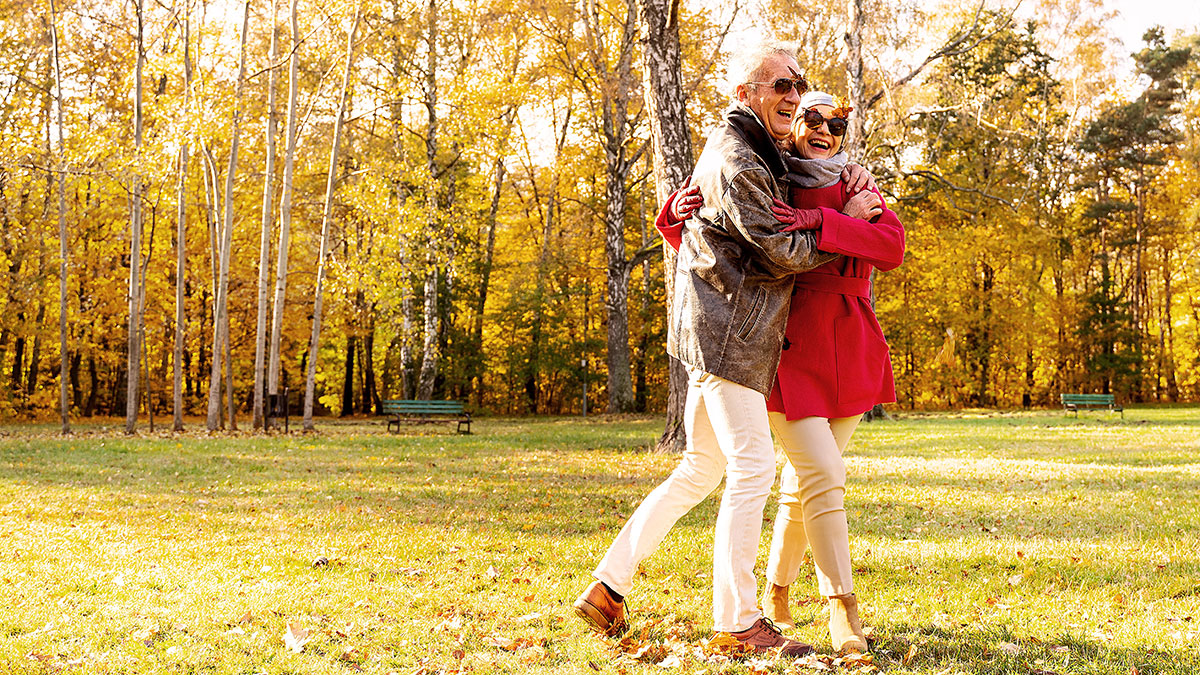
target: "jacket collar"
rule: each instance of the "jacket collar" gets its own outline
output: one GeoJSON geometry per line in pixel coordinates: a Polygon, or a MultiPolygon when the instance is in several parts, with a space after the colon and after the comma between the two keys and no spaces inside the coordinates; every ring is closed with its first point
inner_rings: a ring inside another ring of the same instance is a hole
{"type": "Polygon", "coordinates": [[[734,101],[727,110],[725,114],[725,119],[737,135],[744,139],[754,152],[764,161],[775,178],[779,178],[788,172],[775,140],[770,136],[762,122],[754,111],[739,101],[734,101]]]}

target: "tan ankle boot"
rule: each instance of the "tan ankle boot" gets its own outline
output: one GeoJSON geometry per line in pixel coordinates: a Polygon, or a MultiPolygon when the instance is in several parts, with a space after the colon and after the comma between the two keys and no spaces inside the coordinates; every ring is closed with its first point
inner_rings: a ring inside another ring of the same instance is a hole
{"type": "Polygon", "coordinates": [[[790,629],[795,627],[789,608],[789,586],[778,586],[768,581],[761,601],[763,614],[781,629],[790,629]]]}
{"type": "Polygon", "coordinates": [[[830,611],[829,626],[831,641],[835,653],[845,653],[854,652],[865,653],[868,649],[867,641],[862,628],[859,616],[857,599],[854,594],[839,596],[832,596],[828,598],[830,611]]]}

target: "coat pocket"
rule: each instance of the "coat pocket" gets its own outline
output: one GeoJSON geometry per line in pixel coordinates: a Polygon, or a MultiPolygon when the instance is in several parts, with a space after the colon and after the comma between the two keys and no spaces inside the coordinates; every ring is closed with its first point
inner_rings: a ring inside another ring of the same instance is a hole
{"type": "Polygon", "coordinates": [[[745,342],[754,328],[763,310],[766,299],[766,290],[761,286],[756,286],[749,310],[746,316],[741,323],[736,336],[739,341],[745,342]]]}
{"type": "Polygon", "coordinates": [[[883,378],[883,370],[886,366],[888,350],[886,343],[865,317],[855,314],[834,319],[834,357],[836,373],[838,403],[851,404],[864,402],[878,394],[883,378]]]}

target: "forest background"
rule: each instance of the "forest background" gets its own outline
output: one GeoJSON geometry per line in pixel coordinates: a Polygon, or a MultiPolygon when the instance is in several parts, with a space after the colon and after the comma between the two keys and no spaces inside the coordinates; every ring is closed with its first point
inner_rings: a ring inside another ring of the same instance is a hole
{"type": "Polygon", "coordinates": [[[858,102],[852,143],[908,229],[906,264],[875,279],[876,308],[890,346],[901,408],[1050,405],[1064,392],[1110,392],[1126,403],[1200,400],[1200,34],[1152,29],[1134,46],[1113,37],[1114,13],[1095,0],[1038,1],[1015,12],[1005,5],[865,0],[818,4],[760,0],[684,5],[633,0],[323,0],[53,0],[2,0],[0,21],[0,419],[67,411],[73,415],[126,414],[131,430],[141,415],[207,414],[209,429],[230,425],[284,387],[318,414],[370,413],[386,398],[456,398],[481,411],[507,415],[580,413],[582,405],[611,412],[664,411],[669,397],[663,251],[651,224],[665,189],[652,166],[653,80],[646,70],[645,8],[657,5],[678,37],[691,156],[729,102],[723,75],[728,54],[747,33],[794,40],[811,83],[858,102]]]}

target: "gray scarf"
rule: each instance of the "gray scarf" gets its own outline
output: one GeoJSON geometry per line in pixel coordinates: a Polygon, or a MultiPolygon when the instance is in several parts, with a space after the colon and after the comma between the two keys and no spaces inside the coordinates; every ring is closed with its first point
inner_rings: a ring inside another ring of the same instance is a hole
{"type": "Polygon", "coordinates": [[[816,188],[825,187],[836,183],[840,180],[841,174],[848,161],[846,152],[840,151],[828,159],[807,159],[787,153],[784,157],[788,170],[784,179],[801,188],[816,188]]]}

